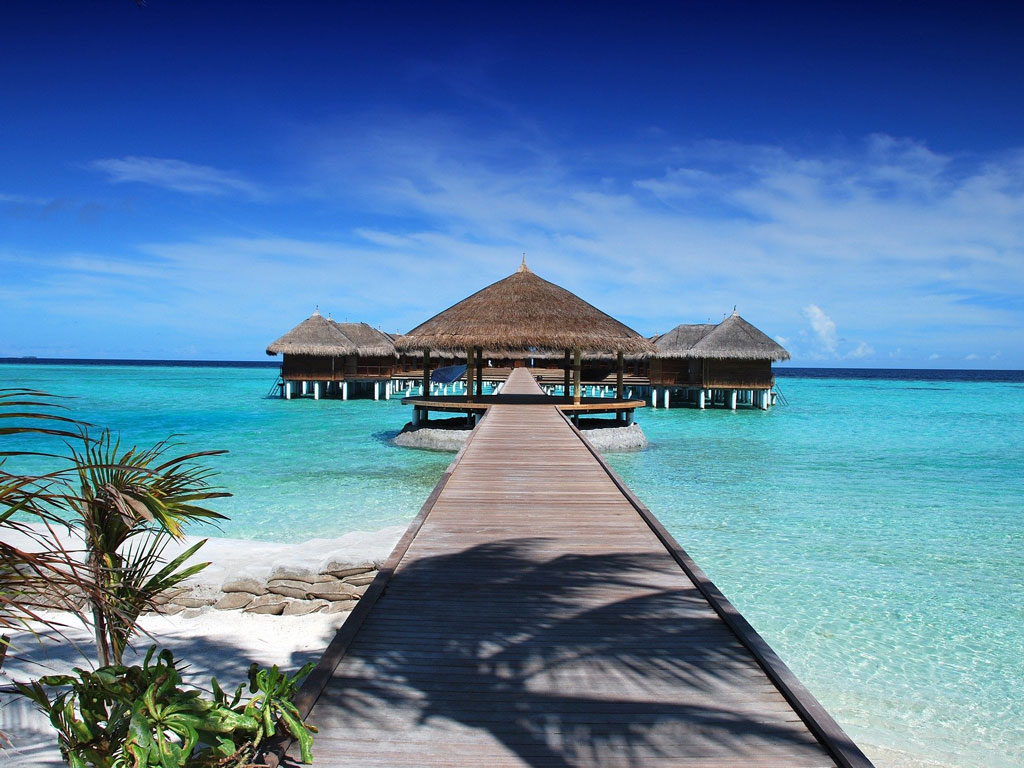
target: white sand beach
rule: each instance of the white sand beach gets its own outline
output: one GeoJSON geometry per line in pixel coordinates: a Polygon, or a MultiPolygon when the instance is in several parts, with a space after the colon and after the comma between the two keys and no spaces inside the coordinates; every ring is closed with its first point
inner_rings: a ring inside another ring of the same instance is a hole
{"type": "MultiPolygon", "coordinates": [[[[285,616],[265,615],[207,607],[188,610],[176,615],[146,614],[140,621],[141,628],[152,637],[139,636],[131,660],[139,657],[153,641],[170,649],[186,666],[185,681],[206,689],[212,675],[226,688],[245,681],[249,664],[273,665],[292,670],[317,659],[349,612],[285,616]]],[[[96,664],[91,630],[69,614],[45,613],[64,621],[66,640],[53,643],[54,631],[40,630],[40,641],[27,631],[12,633],[13,646],[0,672],[0,728],[12,742],[0,751],[0,766],[64,766],[56,747],[56,736],[46,719],[27,701],[8,691],[13,680],[23,681],[96,664]]],[[[192,582],[211,589],[242,577],[266,580],[275,569],[286,568],[294,571],[317,572],[331,563],[378,564],[386,558],[405,529],[399,526],[372,532],[356,532],[334,539],[319,539],[291,545],[230,539],[210,539],[199,554],[212,563],[192,582]]],[[[187,547],[193,539],[174,546],[187,547]]]]}

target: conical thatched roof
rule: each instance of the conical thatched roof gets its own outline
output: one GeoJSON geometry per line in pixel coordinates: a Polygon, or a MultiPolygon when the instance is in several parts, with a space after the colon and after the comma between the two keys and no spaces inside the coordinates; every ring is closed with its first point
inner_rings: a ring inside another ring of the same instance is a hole
{"type": "Polygon", "coordinates": [[[716,327],[712,324],[682,324],[668,332],[657,336],[652,339],[656,348],[658,357],[688,357],[689,350],[716,327]]]}
{"type": "Polygon", "coordinates": [[[339,323],[335,321],[330,321],[352,344],[355,354],[362,356],[382,356],[397,355],[392,338],[387,334],[373,328],[365,323],[339,323]]]}
{"type": "Polygon", "coordinates": [[[430,348],[455,351],[478,346],[494,352],[525,349],[548,350],[580,349],[587,352],[624,352],[646,355],[655,352],[650,342],[629,328],[568,291],[533,274],[524,263],[517,272],[481,290],[426,321],[394,342],[399,350],[430,348]]]}
{"type": "Polygon", "coordinates": [[[771,360],[778,361],[791,359],[789,352],[735,312],[716,326],[696,325],[682,325],[654,341],[660,357],[715,359],[771,360]],[[686,347],[686,339],[695,337],[694,341],[686,347]],[[708,329],[698,337],[699,329],[708,329]],[[674,334],[674,340],[667,340],[674,334]]]}
{"type": "Polygon", "coordinates": [[[350,354],[356,352],[354,343],[337,328],[333,322],[323,317],[317,309],[314,314],[268,346],[266,350],[268,355],[285,354],[298,354],[320,356],[334,356],[350,354]]]}

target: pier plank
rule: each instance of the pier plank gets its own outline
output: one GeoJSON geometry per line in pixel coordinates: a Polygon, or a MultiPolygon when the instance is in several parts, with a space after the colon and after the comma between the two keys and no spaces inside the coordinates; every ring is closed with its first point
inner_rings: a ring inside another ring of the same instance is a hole
{"type": "MultiPolygon", "coordinates": [[[[316,766],[510,767],[515,766],[786,766],[868,768],[871,764],[728,603],[556,407],[511,402],[490,407],[397,549],[301,690],[296,703],[321,732],[315,740],[316,766]]],[[[524,398],[540,391],[525,368],[513,370],[502,392],[524,398]]]]}

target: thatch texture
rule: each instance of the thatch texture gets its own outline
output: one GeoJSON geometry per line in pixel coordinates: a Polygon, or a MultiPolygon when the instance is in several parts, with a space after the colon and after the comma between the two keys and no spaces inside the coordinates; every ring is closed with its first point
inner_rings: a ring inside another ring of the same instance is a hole
{"type": "Polygon", "coordinates": [[[426,321],[394,342],[399,350],[433,349],[457,351],[472,347],[483,347],[493,355],[529,349],[554,351],[578,348],[585,352],[624,352],[645,356],[655,352],[652,344],[634,331],[568,291],[533,274],[524,264],[516,273],[481,290],[426,321]]]}
{"type": "Polygon", "coordinates": [[[268,355],[287,354],[322,356],[338,356],[356,353],[355,344],[336,327],[334,323],[321,315],[317,309],[313,315],[269,345],[266,350],[268,355]]]}
{"type": "Polygon", "coordinates": [[[652,339],[656,348],[658,357],[687,357],[690,349],[716,327],[712,324],[682,324],[668,332],[657,336],[652,339]]]}
{"type": "Polygon", "coordinates": [[[781,361],[791,359],[788,351],[735,313],[715,326],[701,325],[682,325],[656,339],[657,356],[665,358],[754,360],[781,361]]]}
{"type": "Polygon", "coordinates": [[[393,341],[390,335],[375,329],[365,323],[339,323],[335,321],[330,321],[352,344],[355,354],[362,357],[385,356],[398,356],[393,341]]]}

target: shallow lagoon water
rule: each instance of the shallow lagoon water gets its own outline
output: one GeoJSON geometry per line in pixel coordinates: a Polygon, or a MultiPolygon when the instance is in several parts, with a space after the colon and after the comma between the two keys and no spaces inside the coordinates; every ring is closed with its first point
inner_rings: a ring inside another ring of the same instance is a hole
{"type": "MultiPolygon", "coordinates": [[[[786,378],[779,379],[790,404],[766,411],[643,410],[638,418],[653,446],[649,451],[608,457],[617,471],[875,761],[880,765],[947,765],[1002,768],[1024,764],[1024,655],[1024,389],[1019,382],[897,381],[874,378],[786,378]]],[[[401,524],[414,517],[452,455],[400,449],[387,443],[410,416],[398,401],[284,401],[264,397],[276,377],[273,369],[8,365],[0,367],[1,386],[29,386],[75,398],[66,402],[75,416],[118,430],[124,442],[147,445],[177,432],[184,449],[225,448],[231,453],[209,461],[232,496],[216,506],[232,518],[222,526],[223,536],[292,541],[401,524]]]]}

